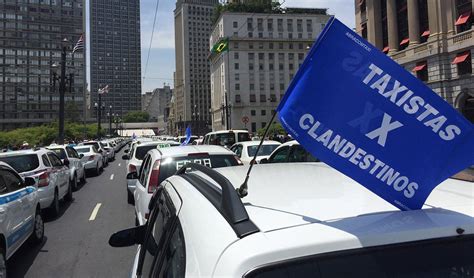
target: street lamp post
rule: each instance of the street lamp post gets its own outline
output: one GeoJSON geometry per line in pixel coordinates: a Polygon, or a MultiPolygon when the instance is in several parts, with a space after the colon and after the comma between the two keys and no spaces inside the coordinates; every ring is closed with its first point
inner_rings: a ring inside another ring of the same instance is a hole
{"type": "Polygon", "coordinates": [[[111,138],[112,136],[112,119],[114,115],[113,116],[112,109],[112,105],[110,105],[109,108],[108,117],[109,115],[109,134],[111,138]]]}
{"type": "Polygon", "coordinates": [[[53,90],[55,87],[55,82],[59,80],[59,127],[58,138],[57,140],[59,144],[64,144],[64,123],[65,119],[64,110],[65,103],[64,98],[65,100],[66,83],[69,82],[71,92],[72,91],[73,75],[72,73],[69,77],[66,77],[66,65],[67,47],[69,42],[65,37],[62,41],[61,63],[60,76],[58,77],[55,70],[58,66],[55,62],[52,66],[53,70],[53,90]]]}
{"type": "Polygon", "coordinates": [[[100,139],[101,135],[101,122],[102,110],[105,110],[105,106],[102,102],[101,98],[101,94],[99,94],[98,99],[98,103],[95,103],[94,106],[97,111],[97,120],[98,118],[97,125],[97,138],[100,139]]]}

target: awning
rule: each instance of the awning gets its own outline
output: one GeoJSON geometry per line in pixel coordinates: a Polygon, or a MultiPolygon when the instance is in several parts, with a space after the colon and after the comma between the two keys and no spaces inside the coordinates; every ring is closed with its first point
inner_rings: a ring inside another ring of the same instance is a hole
{"type": "Polygon", "coordinates": [[[407,38],[403,39],[400,43],[400,46],[404,45],[408,43],[409,43],[410,39],[409,41],[409,38],[407,38]]]}
{"type": "Polygon", "coordinates": [[[383,48],[382,52],[387,53],[388,53],[390,49],[389,46],[387,46],[383,48]]]}
{"type": "Polygon", "coordinates": [[[413,72],[417,72],[422,70],[426,68],[427,64],[426,62],[422,62],[422,63],[417,64],[415,68],[413,68],[413,72]]]}
{"type": "Polygon", "coordinates": [[[423,32],[421,36],[424,37],[428,37],[430,34],[430,30],[427,30],[423,32]]]}
{"type": "Polygon", "coordinates": [[[470,51],[467,51],[457,54],[455,58],[452,62],[452,64],[458,64],[466,61],[467,59],[470,55],[471,54],[470,51]]]}
{"type": "Polygon", "coordinates": [[[471,11],[464,13],[460,15],[455,24],[457,26],[461,25],[466,24],[469,19],[471,15],[471,11]]]}

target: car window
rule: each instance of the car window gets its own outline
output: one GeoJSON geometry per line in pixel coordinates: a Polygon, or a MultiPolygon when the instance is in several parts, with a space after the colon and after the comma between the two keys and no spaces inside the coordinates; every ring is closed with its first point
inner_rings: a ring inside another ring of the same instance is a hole
{"type": "MultiPolygon", "coordinates": [[[[258,156],[267,156],[272,154],[272,152],[280,145],[275,144],[273,145],[262,145],[258,153],[258,156]]],[[[258,145],[253,145],[255,146],[249,146],[248,145],[247,150],[249,157],[251,157],[255,156],[256,150],[257,152],[258,145]]]]}
{"type": "Polygon", "coordinates": [[[51,164],[49,160],[45,154],[43,156],[42,154],[42,158],[43,164],[47,167],[51,167],[51,164]]]}
{"type": "Polygon", "coordinates": [[[66,153],[64,149],[60,148],[61,149],[52,149],[53,152],[57,154],[60,159],[66,159],[67,157],[66,153]]]}
{"type": "Polygon", "coordinates": [[[86,153],[91,151],[90,147],[86,147],[84,148],[75,148],[75,150],[79,153],[86,153]]]}
{"type": "Polygon", "coordinates": [[[5,182],[3,178],[3,171],[6,171],[4,170],[0,170],[0,195],[3,194],[9,193],[8,192],[8,190],[5,182]]]}
{"type": "Polygon", "coordinates": [[[66,150],[68,157],[73,158],[79,158],[77,154],[73,148],[67,147],[66,146],[66,150]]]}
{"type": "Polygon", "coordinates": [[[243,156],[242,155],[242,149],[243,149],[241,145],[237,145],[231,150],[239,157],[243,156]]]}
{"type": "Polygon", "coordinates": [[[275,153],[270,157],[269,162],[272,163],[278,163],[287,162],[287,160],[289,152],[289,146],[285,146],[275,151],[275,153]]]}
{"type": "Polygon", "coordinates": [[[61,167],[62,165],[61,161],[59,159],[56,155],[52,153],[49,153],[47,154],[54,168],[55,167],[61,167]]]}
{"type": "Polygon", "coordinates": [[[22,185],[23,183],[20,177],[16,175],[12,172],[7,170],[0,170],[1,171],[0,174],[2,177],[6,186],[8,192],[13,192],[22,189],[23,187],[22,185]]]}
{"type": "Polygon", "coordinates": [[[169,200],[164,190],[160,190],[161,193],[156,201],[157,206],[152,210],[149,223],[149,227],[147,231],[144,243],[141,249],[139,262],[142,262],[142,268],[137,270],[141,272],[141,277],[150,277],[154,270],[157,260],[163,250],[167,236],[173,230],[171,229],[176,211],[173,205],[169,200]]]}
{"type": "Polygon", "coordinates": [[[160,267],[154,277],[159,277],[180,278],[185,276],[185,248],[184,237],[181,225],[178,220],[176,227],[168,243],[165,247],[165,251],[163,255],[163,260],[160,267]]]}
{"type": "Polygon", "coordinates": [[[135,158],[139,160],[143,160],[143,159],[148,152],[149,151],[157,148],[158,144],[153,144],[155,145],[138,146],[136,149],[135,156],[135,158]]]}
{"type": "Polygon", "coordinates": [[[38,155],[36,154],[26,154],[24,155],[19,155],[4,157],[0,157],[0,161],[4,162],[8,164],[19,173],[32,171],[33,170],[37,169],[39,166],[39,162],[38,155]]]}
{"type": "Polygon", "coordinates": [[[324,255],[295,259],[285,262],[278,263],[253,270],[244,277],[249,278],[279,278],[302,277],[327,278],[378,278],[382,277],[399,278],[410,278],[473,277],[474,269],[474,262],[472,258],[474,254],[474,241],[473,237],[425,241],[406,244],[400,244],[369,249],[356,250],[334,255],[324,255]],[[396,263],[401,261],[405,262],[400,264],[396,263]]]}
{"type": "Polygon", "coordinates": [[[238,135],[238,142],[251,141],[251,139],[248,133],[247,132],[243,133],[245,132],[239,132],[238,135]]]}
{"type": "Polygon", "coordinates": [[[148,175],[151,163],[151,156],[147,156],[144,163],[141,168],[140,171],[139,181],[142,186],[145,186],[146,180],[146,178],[148,175]]]}

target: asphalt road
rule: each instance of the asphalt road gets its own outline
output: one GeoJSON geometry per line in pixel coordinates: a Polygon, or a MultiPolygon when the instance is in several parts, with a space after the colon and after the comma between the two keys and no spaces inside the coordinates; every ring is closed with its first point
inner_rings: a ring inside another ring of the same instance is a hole
{"type": "Polygon", "coordinates": [[[96,177],[89,176],[86,184],[73,194],[73,203],[62,203],[60,216],[55,219],[45,216],[45,239],[41,245],[35,247],[29,244],[24,245],[7,263],[8,277],[62,277],[128,277],[132,266],[136,250],[136,246],[124,248],[113,248],[108,245],[108,240],[111,234],[117,231],[134,226],[134,216],[133,207],[127,204],[126,199],[125,162],[121,159],[122,153],[121,151],[100,176],[96,177]],[[92,218],[94,209],[99,206],[100,205],[94,220],[92,218]]]}

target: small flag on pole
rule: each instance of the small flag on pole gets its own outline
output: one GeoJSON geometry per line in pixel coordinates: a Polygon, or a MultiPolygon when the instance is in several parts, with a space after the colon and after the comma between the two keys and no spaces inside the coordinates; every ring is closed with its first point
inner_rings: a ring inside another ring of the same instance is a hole
{"type": "Polygon", "coordinates": [[[98,94],[105,94],[109,92],[109,85],[106,85],[104,88],[100,89],[98,89],[98,94]]]}
{"type": "Polygon", "coordinates": [[[82,34],[81,36],[74,47],[72,53],[74,53],[78,50],[84,49],[84,35],[82,34]]]}

